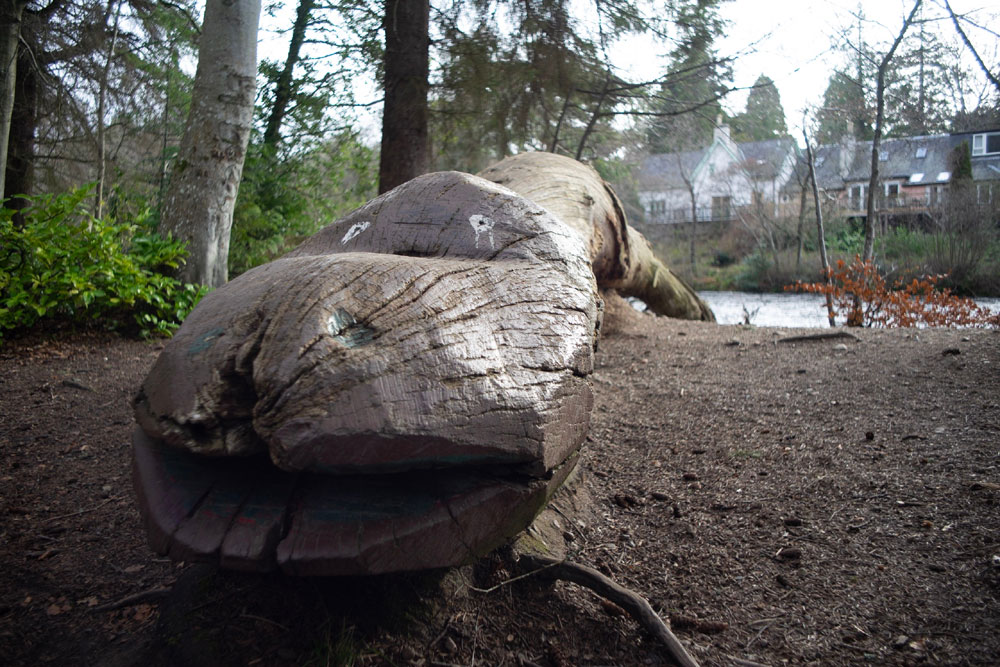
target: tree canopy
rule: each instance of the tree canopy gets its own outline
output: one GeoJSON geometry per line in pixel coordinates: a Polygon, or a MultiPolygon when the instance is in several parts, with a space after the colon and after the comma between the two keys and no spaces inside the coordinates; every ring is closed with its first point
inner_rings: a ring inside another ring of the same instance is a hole
{"type": "Polygon", "coordinates": [[[787,136],[787,129],[784,110],[781,103],[779,92],[771,79],[762,73],[758,78],[749,93],[744,112],[736,116],[733,120],[734,129],[733,136],[736,141],[762,141],[787,136]]]}

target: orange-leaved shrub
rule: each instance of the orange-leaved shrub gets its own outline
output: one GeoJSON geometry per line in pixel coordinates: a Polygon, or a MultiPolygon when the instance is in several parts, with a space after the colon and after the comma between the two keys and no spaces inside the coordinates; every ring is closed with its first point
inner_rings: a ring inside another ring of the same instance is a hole
{"type": "Polygon", "coordinates": [[[863,262],[857,254],[850,264],[838,259],[835,267],[828,268],[828,282],[806,283],[799,281],[785,289],[831,296],[835,314],[846,315],[847,326],[884,327],[946,326],[1000,328],[1000,313],[995,314],[977,304],[972,300],[954,295],[948,288],[939,288],[938,284],[946,275],[931,275],[909,281],[897,280],[890,287],[871,261],[863,262]]]}

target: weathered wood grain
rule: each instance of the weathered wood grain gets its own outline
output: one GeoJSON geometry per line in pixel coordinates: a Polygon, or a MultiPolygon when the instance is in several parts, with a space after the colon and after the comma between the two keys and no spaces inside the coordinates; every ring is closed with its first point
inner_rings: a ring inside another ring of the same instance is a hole
{"type": "Polygon", "coordinates": [[[189,317],[156,362],[135,403],[138,423],[154,438],[204,454],[248,454],[268,450],[276,466],[291,470],[309,469],[330,473],[385,472],[428,467],[523,463],[536,475],[556,465],[578,446],[586,430],[592,398],[585,376],[591,372],[598,316],[596,288],[581,239],[535,204],[474,176],[444,172],[414,180],[325,229],[287,256],[250,272],[207,296],[189,317]]]}
{"type": "Polygon", "coordinates": [[[157,359],[135,400],[134,480],[153,548],[176,559],[210,561],[232,569],[265,571],[277,568],[299,575],[368,574],[456,565],[483,554],[524,529],[573,465],[588,426],[593,397],[588,381],[601,311],[589,255],[582,237],[535,203],[477,176],[443,172],[414,179],[321,231],[287,256],[248,272],[204,298],[157,359]]]}
{"type": "Polygon", "coordinates": [[[475,469],[458,474],[449,469],[390,475],[335,476],[279,470],[262,457],[235,459],[208,458],[159,443],[137,428],[133,438],[135,486],[154,550],[177,560],[214,563],[230,569],[253,571],[282,570],[293,575],[366,575],[460,565],[485,554],[523,529],[578,462],[575,454],[556,468],[547,480],[514,474],[508,469],[475,469]],[[161,511],[165,507],[178,509],[174,512],[161,511]]]}

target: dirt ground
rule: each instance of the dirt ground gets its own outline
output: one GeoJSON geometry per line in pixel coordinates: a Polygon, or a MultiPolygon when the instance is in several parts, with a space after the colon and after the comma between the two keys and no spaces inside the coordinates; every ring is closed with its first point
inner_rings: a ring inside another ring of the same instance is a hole
{"type": "MultiPolygon", "coordinates": [[[[724,326],[635,316],[604,334],[593,379],[597,398],[578,491],[590,506],[561,525],[573,560],[597,568],[649,600],[702,665],[1000,664],[1000,332],[925,330],[851,331],[857,337],[785,342],[786,337],[819,332],[724,326]]],[[[360,579],[301,579],[216,572],[205,566],[169,562],[148,550],[131,486],[129,467],[130,397],[163,345],[92,334],[5,342],[0,349],[0,665],[126,665],[669,665],[667,653],[630,618],[586,589],[531,577],[505,585],[510,573],[500,557],[450,572],[360,579]]]]}

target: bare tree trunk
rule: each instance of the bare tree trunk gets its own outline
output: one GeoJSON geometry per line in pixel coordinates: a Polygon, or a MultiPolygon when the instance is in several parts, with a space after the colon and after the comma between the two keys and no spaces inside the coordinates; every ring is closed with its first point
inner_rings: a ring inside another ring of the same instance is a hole
{"type": "MultiPolygon", "coordinates": [[[[829,284],[831,280],[830,269],[825,242],[825,232],[821,204],[817,182],[815,176],[815,164],[811,144],[805,128],[803,126],[803,135],[806,146],[809,171],[808,181],[810,181],[814,201],[821,263],[825,281],[829,284]]],[[[828,316],[828,321],[831,327],[835,327],[835,318],[831,294],[826,293],[826,305],[828,316]]]]}
{"type": "Polygon", "coordinates": [[[693,181],[684,174],[682,169],[682,179],[687,187],[691,203],[691,221],[688,232],[689,250],[689,259],[691,276],[697,276],[697,272],[695,238],[697,222],[698,222],[697,207],[697,199],[693,181]]]}
{"type": "Polygon", "coordinates": [[[292,88],[294,69],[300,60],[300,53],[312,11],[316,4],[315,0],[300,0],[292,32],[285,64],[276,83],[274,101],[263,136],[264,145],[275,147],[280,142],[280,128],[288,110],[292,95],[292,88]]]}
{"type": "Polygon", "coordinates": [[[33,192],[34,178],[34,154],[36,130],[38,122],[38,97],[40,73],[32,60],[32,56],[28,49],[23,48],[18,50],[15,78],[15,92],[9,130],[4,188],[8,208],[19,210],[27,206],[28,200],[17,195],[29,195],[33,192]]]}
{"type": "Polygon", "coordinates": [[[799,272],[801,267],[801,260],[804,242],[804,228],[806,212],[807,192],[803,184],[800,190],[800,206],[798,219],[797,234],[796,271],[799,272]]]}
{"type": "Polygon", "coordinates": [[[572,91],[567,91],[560,113],[555,126],[552,139],[548,147],[548,152],[556,153],[559,143],[559,136],[563,122],[565,118],[570,102],[572,91]]]}
{"type": "Polygon", "coordinates": [[[875,211],[876,193],[879,182],[879,158],[881,137],[883,129],[885,105],[885,78],[888,67],[894,54],[921,5],[922,0],[916,0],[910,13],[905,20],[890,49],[883,57],[879,65],[877,75],[876,100],[876,115],[871,156],[871,171],[866,205],[865,237],[862,260],[866,262],[873,258],[876,209],[875,211]]]}
{"type": "Polygon", "coordinates": [[[0,203],[4,198],[4,183],[6,175],[6,167],[11,127],[11,120],[15,96],[15,83],[17,67],[20,25],[27,0],[4,0],[0,6],[0,203]]]}
{"type": "Polygon", "coordinates": [[[587,142],[595,126],[601,115],[601,108],[607,96],[611,81],[611,76],[610,71],[606,75],[602,89],[597,101],[596,106],[587,124],[579,142],[575,158],[580,161],[587,142]]]}
{"type": "Polygon", "coordinates": [[[106,179],[106,128],[105,123],[107,91],[109,74],[116,46],[119,30],[121,1],[109,0],[108,15],[114,15],[114,21],[111,39],[107,50],[107,54],[99,86],[97,116],[97,159],[98,163],[97,186],[95,196],[95,210],[97,218],[102,218],[105,193],[106,179]]]}
{"type": "Polygon", "coordinates": [[[250,132],[255,92],[257,30],[261,7],[261,0],[207,0],[206,9],[191,107],[161,219],[160,232],[188,242],[189,258],[179,274],[184,281],[218,287],[228,279],[227,265],[232,218],[250,132]]]}
{"type": "Polygon", "coordinates": [[[427,105],[429,64],[429,0],[386,0],[384,23],[386,46],[384,59],[385,71],[385,91],[379,173],[379,192],[384,193],[429,170],[428,109],[427,105]]]}

